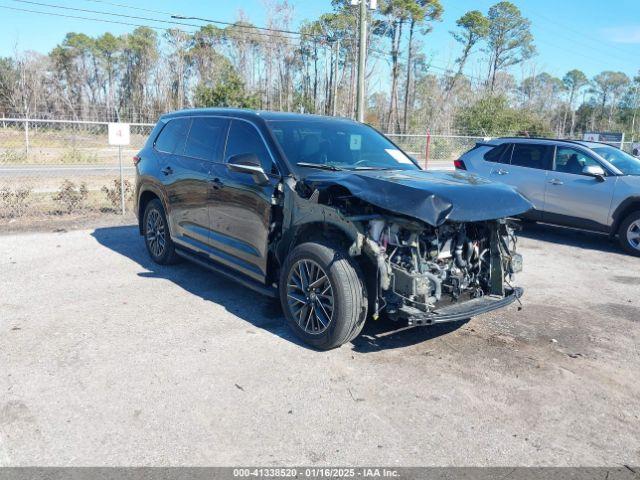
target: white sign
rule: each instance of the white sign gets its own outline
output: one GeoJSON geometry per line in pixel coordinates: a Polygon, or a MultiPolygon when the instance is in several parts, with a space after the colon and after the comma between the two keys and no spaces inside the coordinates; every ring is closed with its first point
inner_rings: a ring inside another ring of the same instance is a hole
{"type": "Polygon", "coordinates": [[[599,141],[599,134],[595,133],[584,133],[583,138],[584,141],[588,141],[597,142],[599,141]]]}
{"type": "Polygon", "coordinates": [[[583,140],[587,141],[602,142],[606,143],[619,145],[624,142],[624,132],[586,132],[583,136],[583,140]]]}
{"type": "Polygon", "coordinates": [[[127,123],[108,123],[108,139],[109,145],[118,146],[126,146],[130,144],[130,125],[127,123]]]}

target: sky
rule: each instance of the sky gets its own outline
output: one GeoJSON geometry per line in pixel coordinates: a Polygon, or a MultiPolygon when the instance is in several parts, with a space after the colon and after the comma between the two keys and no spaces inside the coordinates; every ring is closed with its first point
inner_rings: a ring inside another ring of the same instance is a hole
{"type": "MultiPolygon", "coordinates": [[[[640,0],[512,0],[531,21],[538,55],[524,66],[515,67],[511,72],[519,78],[544,71],[560,77],[573,68],[582,69],[590,78],[603,70],[623,71],[630,76],[637,74],[640,69],[640,0]]],[[[143,0],[0,0],[0,56],[12,56],[15,50],[34,50],[45,54],[62,40],[67,32],[73,31],[94,36],[109,31],[115,34],[130,32],[135,27],[78,19],[50,16],[5,8],[33,10],[62,14],[97,17],[92,13],[52,8],[44,4],[138,16],[168,19],[165,15],[126,8],[125,5],[153,10],[234,22],[241,8],[255,25],[265,25],[265,0],[206,0],[201,1],[143,0]]],[[[497,0],[441,0],[444,10],[443,20],[434,23],[432,32],[423,38],[424,50],[434,67],[450,67],[460,51],[449,32],[455,28],[455,21],[468,10],[477,9],[485,13],[497,0]]],[[[317,18],[320,14],[330,11],[330,0],[289,0],[294,6],[294,30],[303,20],[317,18]]],[[[470,63],[466,73],[470,75],[485,76],[487,66],[476,61],[470,63]]],[[[119,21],[152,25],[149,21],[102,16],[119,21]]]]}

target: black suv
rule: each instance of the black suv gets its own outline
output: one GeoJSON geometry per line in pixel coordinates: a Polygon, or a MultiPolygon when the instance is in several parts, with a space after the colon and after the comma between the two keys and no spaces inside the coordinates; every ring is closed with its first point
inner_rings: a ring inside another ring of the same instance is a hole
{"type": "Polygon", "coordinates": [[[163,265],[183,257],[236,280],[245,287],[279,298],[290,326],[299,337],[318,349],[330,349],[357,337],[368,316],[376,318],[382,313],[394,320],[420,325],[459,320],[505,306],[521,296],[522,289],[511,286],[511,276],[521,269],[521,258],[515,251],[516,238],[509,217],[528,211],[532,205],[511,187],[462,172],[427,172],[375,129],[350,120],[307,115],[223,109],[182,110],[162,117],[135,159],[137,168],[136,197],[140,231],[153,260],[163,265]]]}

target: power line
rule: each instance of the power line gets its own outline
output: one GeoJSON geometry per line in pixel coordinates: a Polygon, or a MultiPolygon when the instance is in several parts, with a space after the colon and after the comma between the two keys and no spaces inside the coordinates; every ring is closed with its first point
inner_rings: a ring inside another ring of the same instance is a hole
{"type": "MultiPolygon", "coordinates": [[[[580,56],[587,59],[593,59],[593,56],[588,54],[584,52],[579,51],[570,49],[560,49],[563,51],[567,53],[567,54],[580,56]]],[[[552,43],[542,39],[538,39],[537,41],[543,44],[551,46],[557,48],[557,45],[552,44],[552,43]]],[[[432,68],[444,71],[445,72],[452,73],[450,69],[433,65],[431,65],[432,68]]],[[[483,81],[485,80],[479,77],[474,77],[467,74],[462,74],[470,79],[474,79],[478,81],[483,81]]],[[[384,55],[389,55],[389,52],[385,52],[380,50],[374,49],[369,49],[372,51],[384,55]]],[[[397,52],[398,59],[405,59],[405,55],[400,52],[397,52]]],[[[618,59],[623,60],[619,56],[618,59]]],[[[629,61],[628,59],[625,61],[629,61]]]]}
{"type": "Polygon", "coordinates": [[[134,10],[144,11],[157,14],[166,15],[179,20],[197,20],[217,24],[252,29],[281,33],[304,36],[317,38],[317,35],[310,34],[298,31],[266,27],[261,27],[253,25],[238,25],[237,23],[194,16],[190,16],[174,13],[138,7],[102,0],[84,0],[87,1],[124,8],[128,8],[134,10]]]}
{"type": "MultiPolygon", "coordinates": [[[[102,0],[84,0],[97,3],[164,15],[169,15],[173,18],[187,20],[191,19],[231,26],[243,30],[261,30],[286,34],[286,35],[276,35],[252,31],[252,35],[264,37],[271,39],[299,41],[301,38],[296,38],[287,35],[296,35],[310,37],[322,41],[318,36],[297,31],[254,26],[250,25],[239,25],[235,23],[197,17],[189,17],[162,11],[126,5],[119,3],[102,0]]],[[[202,28],[202,24],[187,23],[147,17],[72,7],[28,0],[11,0],[16,2],[59,9],[117,17],[128,19],[197,28],[202,28]]],[[[0,8],[22,12],[61,17],[138,27],[146,27],[161,31],[167,30],[157,26],[100,18],[41,11],[7,6],[0,6],[0,8]]],[[[593,57],[582,52],[564,49],[564,51],[587,58],[593,57]]],[[[451,73],[450,69],[430,64],[431,68],[442,70],[451,73]]],[[[387,52],[374,49],[369,49],[373,52],[387,56],[387,52]]],[[[550,45],[550,43],[539,39],[541,43],[550,45]]],[[[478,80],[478,78],[464,74],[469,78],[478,80]]],[[[402,54],[398,51],[398,58],[403,58],[402,54]]],[[[324,39],[328,43],[332,43],[328,39],[324,39]]],[[[611,51],[608,56],[613,56],[611,51]]],[[[533,13],[540,17],[542,15],[533,13]]]]}
{"type": "MultiPolygon", "coordinates": [[[[567,38],[569,38],[575,42],[575,38],[567,36],[564,32],[568,31],[572,32],[577,35],[582,37],[586,40],[598,45],[600,48],[602,44],[602,40],[598,39],[587,34],[577,29],[573,28],[570,24],[566,23],[562,23],[538,12],[533,11],[529,13],[540,18],[546,23],[550,23],[562,28],[562,34],[567,38]]],[[[588,48],[596,48],[594,47],[588,46],[588,48]]]]}
{"type": "Polygon", "coordinates": [[[16,11],[39,14],[58,17],[95,21],[112,24],[116,24],[129,26],[140,27],[145,27],[163,31],[167,30],[162,28],[148,25],[145,25],[106,19],[96,18],[81,16],[66,14],[62,14],[50,12],[46,12],[34,10],[8,6],[0,5],[0,9],[1,8],[9,10],[16,11]]]}
{"type": "Polygon", "coordinates": [[[172,15],[172,13],[155,10],[146,8],[130,6],[130,5],[123,4],[111,2],[100,0],[84,0],[86,1],[119,7],[122,8],[126,8],[134,10],[143,11],[150,13],[162,14],[163,15],[172,15]]]}
{"type": "MultiPolygon", "coordinates": [[[[557,45],[543,39],[536,38],[536,42],[551,46],[564,52],[570,55],[577,55],[587,59],[593,60],[594,56],[604,59],[610,60],[612,58],[626,62],[636,62],[635,58],[628,57],[620,50],[611,49],[605,52],[602,48],[598,48],[583,44],[581,45],[589,50],[589,53],[569,48],[558,48],[557,45]]],[[[562,36],[572,41],[579,47],[581,44],[574,39],[563,32],[559,33],[548,29],[546,24],[534,23],[533,26],[550,32],[557,36],[562,36]]],[[[556,22],[541,14],[532,11],[534,16],[539,17],[557,25],[562,26],[559,22],[556,22]]],[[[601,44],[601,42],[574,29],[566,28],[577,33],[589,40],[601,44]]],[[[403,58],[402,54],[398,51],[398,58],[403,58]]],[[[443,70],[448,70],[441,67],[439,68],[443,70]]]]}
{"type": "MultiPolygon", "coordinates": [[[[595,43],[599,43],[597,47],[576,41],[576,39],[562,30],[557,30],[551,25],[547,23],[534,23],[533,26],[540,29],[548,32],[557,37],[561,37],[572,42],[575,45],[579,47],[581,46],[588,50],[589,54],[588,58],[592,58],[594,53],[603,59],[605,58],[610,59],[612,57],[620,61],[628,62],[635,61],[631,56],[627,57],[622,51],[613,49],[608,49],[605,51],[602,47],[602,42],[583,35],[584,38],[595,43]]],[[[585,52],[579,53],[570,49],[560,47],[560,50],[565,51],[568,53],[575,53],[586,57],[585,52]]],[[[551,43],[542,39],[536,39],[537,42],[549,44],[551,45],[551,43]]],[[[539,16],[542,18],[547,18],[535,13],[534,16],[539,16]]],[[[549,23],[559,25],[558,23],[549,21],[549,23]]],[[[558,48],[557,44],[552,44],[553,47],[558,48]]]]}
{"type": "MultiPolygon", "coordinates": [[[[166,24],[201,28],[203,25],[190,23],[171,21],[146,17],[129,15],[123,14],[71,7],[54,4],[24,0],[13,0],[11,1],[52,8],[90,13],[138,20],[142,20],[166,24]]],[[[272,35],[260,32],[252,32],[252,35],[256,35],[271,38],[278,38],[297,41],[300,39],[283,35],[272,35]]],[[[229,25],[239,29],[250,28],[250,26],[242,25],[238,25],[226,22],[229,25]]],[[[38,12],[42,14],[46,12],[38,12]]]]}
{"type": "Polygon", "coordinates": [[[199,25],[169,21],[158,19],[154,19],[147,17],[133,16],[129,15],[85,9],[53,4],[38,2],[27,0],[11,0],[15,2],[47,7],[74,11],[119,17],[140,20],[150,20],[156,22],[175,25],[181,25],[185,26],[198,27],[199,25]]]}
{"type": "MultiPolygon", "coordinates": [[[[589,53],[583,52],[576,50],[564,48],[560,48],[560,50],[570,55],[575,55],[580,56],[586,59],[593,60],[594,56],[589,53]]],[[[547,45],[551,47],[558,48],[557,46],[551,42],[541,39],[536,40],[543,44],[547,45]]],[[[622,57],[616,57],[620,61],[630,62],[632,59],[622,59],[622,57]]],[[[604,51],[600,54],[604,55],[604,51]]],[[[610,53],[607,57],[611,57],[610,53]]],[[[594,52],[597,53],[599,52],[594,52]]]]}
{"type": "Polygon", "coordinates": [[[176,19],[193,20],[197,20],[212,23],[238,27],[256,29],[274,32],[290,34],[298,35],[303,36],[310,36],[315,37],[314,35],[301,32],[282,29],[277,29],[265,27],[260,27],[252,25],[239,25],[235,23],[192,16],[186,16],[174,14],[170,16],[176,19]]]}
{"type": "MultiPolygon", "coordinates": [[[[370,48],[369,51],[372,52],[371,56],[379,60],[388,61],[389,52],[373,48],[370,48]]],[[[438,70],[451,75],[457,75],[451,68],[441,66],[431,63],[427,63],[427,68],[438,70]]],[[[480,77],[463,73],[461,75],[471,80],[480,81],[478,82],[483,82],[487,79],[480,77]]],[[[399,60],[406,59],[404,54],[398,51],[397,56],[399,60]]]]}
{"type": "MultiPolygon", "coordinates": [[[[148,28],[163,32],[167,32],[167,29],[157,26],[139,23],[126,22],[117,20],[111,20],[103,18],[90,17],[78,15],[66,14],[29,9],[0,5],[0,9],[36,14],[55,17],[85,20],[111,24],[122,25],[127,26],[148,28]]],[[[272,38],[271,42],[276,41],[276,43],[282,43],[288,40],[280,36],[271,36],[262,34],[261,36],[267,36],[272,38]]],[[[194,31],[189,31],[186,33],[197,33],[194,31]]]]}

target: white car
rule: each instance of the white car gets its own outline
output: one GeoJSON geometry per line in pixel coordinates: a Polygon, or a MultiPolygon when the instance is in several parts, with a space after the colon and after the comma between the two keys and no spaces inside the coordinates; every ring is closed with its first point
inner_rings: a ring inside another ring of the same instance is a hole
{"type": "Polygon", "coordinates": [[[595,142],[534,138],[497,138],[477,145],[454,162],[457,169],[469,171],[493,180],[498,180],[514,187],[534,205],[535,209],[522,217],[538,221],[617,235],[623,250],[640,257],[640,160],[611,145],[595,142]]]}

